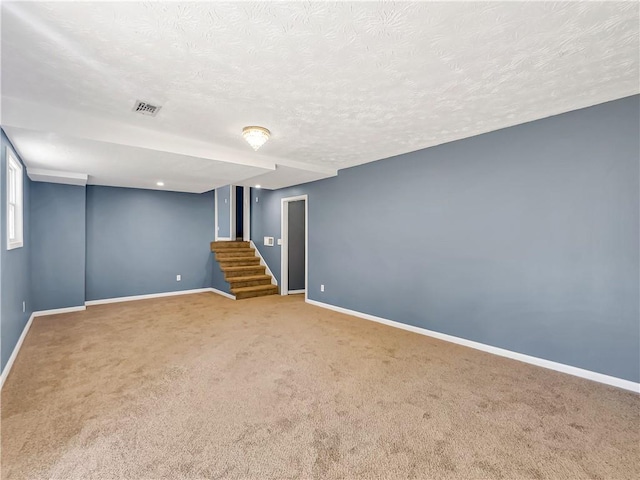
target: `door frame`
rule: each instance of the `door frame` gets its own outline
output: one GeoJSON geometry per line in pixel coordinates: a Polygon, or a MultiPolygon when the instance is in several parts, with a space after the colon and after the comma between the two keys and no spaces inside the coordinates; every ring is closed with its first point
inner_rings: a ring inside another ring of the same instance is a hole
{"type": "Polygon", "coordinates": [[[251,188],[247,186],[243,186],[243,241],[250,241],[250,228],[251,224],[250,220],[251,200],[251,188]]]}
{"type": "Polygon", "coordinates": [[[305,297],[305,302],[308,298],[308,225],[309,221],[308,216],[309,205],[308,194],[294,196],[281,199],[281,283],[281,295],[287,295],[294,292],[299,293],[299,290],[293,291],[289,291],[288,286],[288,207],[290,202],[303,200],[305,203],[305,287],[304,291],[305,297]]]}

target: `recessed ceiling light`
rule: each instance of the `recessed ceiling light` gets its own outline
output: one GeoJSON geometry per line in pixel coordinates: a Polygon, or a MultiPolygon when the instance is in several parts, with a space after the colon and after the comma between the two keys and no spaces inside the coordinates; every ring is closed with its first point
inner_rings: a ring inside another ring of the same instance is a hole
{"type": "Polygon", "coordinates": [[[160,181],[158,181],[157,184],[157,186],[163,186],[165,185],[164,182],[160,181]]]}
{"type": "Polygon", "coordinates": [[[260,186],[262,185],[258,184],[254,186],[256,187],[255,188],[259,189],[262,187],[260,186]]]}

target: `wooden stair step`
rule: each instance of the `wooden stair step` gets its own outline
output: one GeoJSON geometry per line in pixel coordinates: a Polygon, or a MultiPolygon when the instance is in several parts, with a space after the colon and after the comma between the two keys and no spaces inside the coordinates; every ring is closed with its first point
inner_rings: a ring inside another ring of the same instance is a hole
{"type": "Polygon", "coordinates": [[[247,266],[221,266],[220,268],[224,272],[227,282],[232,277],[244,276],[251,275],[260,275],[265,273],[265,266],[259,265],[251,265],[247,266]]]}
{"type": "Polygon", "coordinates": [[[221,251],[226,251],[234,249],[238,249],[240,248],[245,249],[250,248],[250,243],[241,241],[219,241],[217,242],[211,242],[210,247],[211,245],[211,250],[216,252],[221,251]]]}
{"type": "Polygon", "coordinates": [[[251,248],[247,249],[241,248],[234,248],[230,249],[222,250],[215,252],[216,260],[223,260],[229,258],[238,257],[242,257],[255,256],[255,251],[251,248]]]}
{"type": "Polygon", "coordinates": [[[253,256],[251,257],[233,257],[222,259],[218,261],[221,267],[234,266],[259,265],[261,260],[257,257],[253,256]]]}
{"type": "Polygon", "coordinates": [[[269,284],[271,285],[261,285],[246,287],[236,288],[232,288],[231,292],[235,295],[236,299],[241,299],[257,297],[262,296],[273,295],[278,293],[278,286],[269,284]]]}
{"type": "Polygon", "coordinates": [[[261,258],[249,242],[239,241],[218,241],[210,243],[210,247],[214,254],[215,259],[224,275],[225,281],[230,285],[232,293],[239,299],[278,294],[278,287],[272,283],[272,276],[266,273],[266,267],[260,264],[261,258]]]}
{"type": "Polygon", "coordinates": [[[232,277],[228,279],[228,283],[230,283],[232,289],[252,286],[263,285],[271,285],[271,276],[264,274],[266,275],[252,275],[236,277],[232,277]]]}

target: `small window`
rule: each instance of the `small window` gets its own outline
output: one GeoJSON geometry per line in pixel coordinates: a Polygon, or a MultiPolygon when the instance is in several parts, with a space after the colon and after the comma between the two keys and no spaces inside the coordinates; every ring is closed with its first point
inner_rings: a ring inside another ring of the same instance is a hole
{"type": "Polygon", "coordinates": [[[23,246],[23,167],[10,150],[11,149],[7,148],[7,250],[18,248],[23,246]]]}

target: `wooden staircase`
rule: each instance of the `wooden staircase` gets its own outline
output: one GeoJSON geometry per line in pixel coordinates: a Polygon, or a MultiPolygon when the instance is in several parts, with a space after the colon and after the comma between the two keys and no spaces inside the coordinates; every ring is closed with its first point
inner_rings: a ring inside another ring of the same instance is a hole
{"type": "Polygon", "coordinates": [[[265,266],[260,265],[260,259],[248,241],[219,241],[211,243],[211,248],[225,276],[225,280],[230,284],[231,292],[238,300],[243,299],[278,294],[278,285],[273,285],[271,276],[265,273],[265,266]]]}

